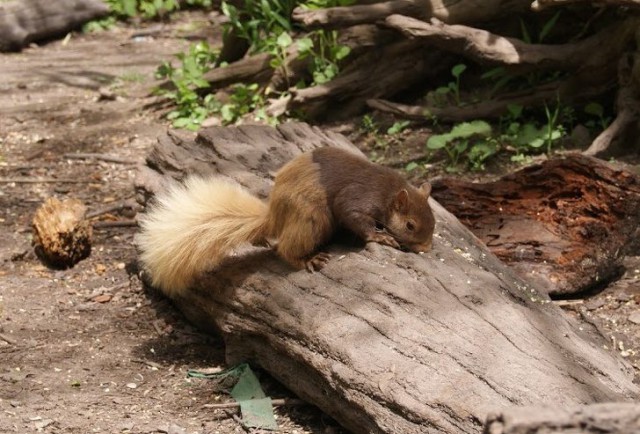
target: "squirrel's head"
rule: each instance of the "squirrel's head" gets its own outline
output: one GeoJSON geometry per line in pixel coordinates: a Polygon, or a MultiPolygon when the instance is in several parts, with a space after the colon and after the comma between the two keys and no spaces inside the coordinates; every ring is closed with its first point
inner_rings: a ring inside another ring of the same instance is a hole
{"type": "Polygon", "coordinates": [[[386,229],[400,245],[414,252],[426,252],[431,248],[433,235],[435,226],[435,221],[433,213],[428,203],[428,199],[431,191],[431,186],[427,181],[418,188],[410,187],[402,189],[395,194],[389,210],[389,216],[386,229]]]}

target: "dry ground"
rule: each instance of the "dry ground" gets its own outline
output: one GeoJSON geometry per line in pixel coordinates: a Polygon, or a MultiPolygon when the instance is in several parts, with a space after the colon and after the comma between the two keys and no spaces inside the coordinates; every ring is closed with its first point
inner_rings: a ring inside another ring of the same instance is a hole
{"type": "MultiPolygon", "coordinates": [[[[197,31],[198,26],[167,25],[152,37],[134,37],[134,30],[122,29],[99,35],[75,35],[66,43],[58,41],[17,54],[0,54],[0,299],[0,433],[120,433],[228,433],[245,431],[229,414],[206,406],[227,398],[208,380],[186,380],[185,370],[223,366],[223,343],[191,328],[167,300],[143,288],[136,274],[132,227],[96,230],[92,255],[68,271],[47,268],[32,254],[30,224],[35,209],[49,196],[79,198],[94,211],[133,197],[132,183],[137,166],[166,125],[157,112],[144,107],[154,100],[148,96],[155,67],[187,44],[183,38],[197,31]],[[66,158],[64,154],[77,152],[112,154],[131,160],[132,164],[66,158]],[[25,183],[45,178],[52,182],[25,183]]],[[[637,364],[636,349],[640,354],[640,332],[638,308],[640,301],[640,259],[628,258],[625,277],[588,301],[566,302],[568,313],[596,321],[613,341],[611,347],[637,364]]],[[[311,407],[294,407],[277,411],[282,432],[336,432],[335,422],[311,407]]],[[[274,397],[291,396],[263,374],[268,393],[274,397]]],[[[106,218],[131,218],[127,213],[106,218]]]]}
{"type": "MultiPolygon", "coordinates": [[[[185,47],[193,25],[167,25],[154,37],[133,37],[134,30],[122,29],[99,35],[74,35],[66,44],[58,41],[17,54],[0,54],[0,297],[0,433],[129,433],[222,433],[245,432],[228,413],[205,407],[225,398],[209,380],[187,380],[185,371],[223,366],[224,350],[222,342],[193,330],[166,299],[144,290],[135,273],[134,228],[96,230],[92,255],[70,270],[50,270],[36,258],[31,247],[30,221],[36,208],[49,196],[80,198],[92,212],[132,198],[136,164],[64,158],[67,153],[98,153],[116,155],[139,163],[166,125],[158,114],[143,107],[155,99],[147,97],[157,65],[185,47]],[[23,183],[45,177],[54,182],[23,183]]],[[[282,432],[330,432],[335,423],[311,407],[295,407],[278,412],[282,432]]],[[[273,397],[291,396],[266,377],[266,386],[273,397]]],[[[106,218],[129,218],[115,214],[106,218]]]]}

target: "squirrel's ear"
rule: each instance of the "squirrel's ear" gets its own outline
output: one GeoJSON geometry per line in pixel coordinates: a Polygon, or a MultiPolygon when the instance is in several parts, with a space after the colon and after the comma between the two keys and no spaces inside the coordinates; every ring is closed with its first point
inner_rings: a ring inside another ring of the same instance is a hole
{"type": "Polygon", "coordinates": [[[431,193],[432,187],[430,183],[428,182],[424,182],[419,188],[419,189],[422,193],[424,196],[429,197],[431,193]]]}
{"type": "Polygon", "coordinates": [[[405,189],[401,189],[396,195],[394,203],[394,208],[401,213],[406,214],[408,211],[409,206],[409,202],[408,191],[405,189]]]}

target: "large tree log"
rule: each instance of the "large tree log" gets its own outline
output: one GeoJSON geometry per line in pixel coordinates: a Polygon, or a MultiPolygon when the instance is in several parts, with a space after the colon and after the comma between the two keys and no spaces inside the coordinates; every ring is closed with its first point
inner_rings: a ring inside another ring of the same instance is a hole
{"type": "Polygon", "coordinates": [[[392,0],[388,1],[377,1],[372,4],[360,4],[344,7],[337,7],[322,9],[307,9],[299,7],[295,9],[292,18],[308,28],[326,28],[331,29],[348,27],[353,25],[377,22],[392,14],[399,14],[426,19],[433,17],[449,23],[469,23],[493,20],[503,16],[526,11],[530,5],[530,0],[392,0]]]}
{"type": "Polygon", "coordinates": [[[0,3],[0,51],[18,50],[32,42],[55,37],[77,28],[86,22],[106,15],[110,9],[105,3],[99,0],[17,0],[7,3],[0,3]]]}
{"type": "MultiPolygon", "coordinates": [[[[363,247],[345,237],[327,247],[334,259],[319,273],[294,272],[269,249],[249,246],[228,259],[219,269],[201,277],[185,297],[174,300],[189,319],[200,326],[219,331],[225,339],[229,364],[244,360],[256,362],[302,398],[320,407],[354,433],[478,433],[487,414],[514,405],[553,403],[556,407],[637,397],[639,391],[632,382],[629,367],[603,348],[598,336],[581,331],[541,293],[502,263],[452,215],[432,200],[437,222],[434,250],[421,256],[373,244],[363,247]]],[[[273,128],[254,126],[203,129],[195,140],[187,135],[171,133],[161,138],[140,174],[137,187],[142,202],[169,182],[191,173],[227,175],[263,198],[267,196],[275,171],[290,158],[321,145],[352,147],[343,137],[301,124],[286,124],[273,128]]]]}
{"type": "Polygon", "coordinates": [[[583,291],[605,283],[618,274],[623,257],[640,246],[640,177],[597,159],[575,154],[530,166],[494,182],[484,183],[473,183],[456,179],[444,179],[434,182],[433,196],[485,242],[491,251],[518,271],[520,275],[552,294],[570,294],[583,291]]]}
{"type": "Polygon", "coordinates": [[[606,403],[604,404],[594,404],[577,408],[571,408],[563,409],[547,407],[535,408],[527,407],[510,409],[498,414],[490,415],[487,419],[485,429],[486,434],[572,434],[627,434],[640,432],[640,404],[634,403],[606,403]]]}

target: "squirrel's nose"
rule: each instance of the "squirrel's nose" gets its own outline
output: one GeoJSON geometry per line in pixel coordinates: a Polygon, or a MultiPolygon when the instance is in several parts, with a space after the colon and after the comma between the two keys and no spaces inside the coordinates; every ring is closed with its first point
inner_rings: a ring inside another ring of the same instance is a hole
{"type": "Polygon", "coordinates": [[[410,246],[410,250],[416,253],[421,253],[429,251],[432,247],[432,240],[428,240],[430,241],[420,244],[415,244],[410,246]]]}

